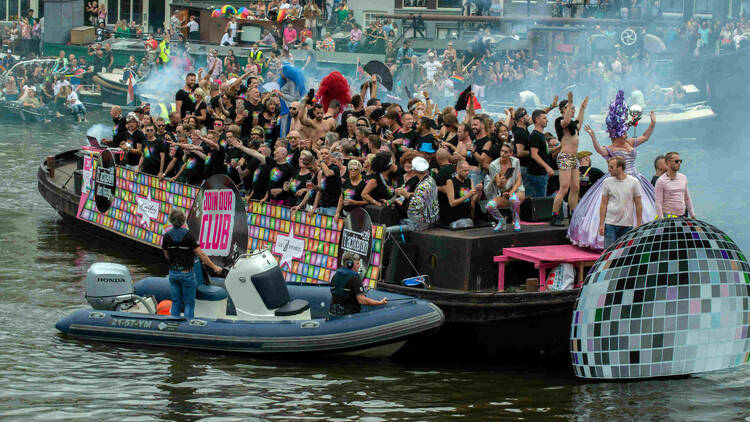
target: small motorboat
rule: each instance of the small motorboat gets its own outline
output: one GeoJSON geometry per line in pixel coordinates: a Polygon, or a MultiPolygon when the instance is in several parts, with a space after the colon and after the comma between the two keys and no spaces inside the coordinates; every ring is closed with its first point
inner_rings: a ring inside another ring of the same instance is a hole
{"type": "Polygon", "coordinates": [[[157,303],[169,298],[169,280],[163,277],[148,277],[133,285],[128,269],[120,264],[94,263],[88,271],[86,281],[86,298],[93,309],[78,310],[58,321],[55,327],[66,335],[94,340],[247,353],[297,354],[304,353],[338,353],[374,357],[386,357],[393,354],[412,338],[430,333],[442,325],[445,317],[438,307],[424,300],[399,294],[370,290],[367,295],[375,299],[388,297],[388,305],[375,307],[363,306],[361,313],[337,317],[329,316],[330,285],[304,285],[287,283],[275,257],[267,250],[260,250],[240,257],[227,267],[228,273],[223,281],[209,278],[197,262],[195,271],[198,281],[194,319],[156,314],[157,303]]]}

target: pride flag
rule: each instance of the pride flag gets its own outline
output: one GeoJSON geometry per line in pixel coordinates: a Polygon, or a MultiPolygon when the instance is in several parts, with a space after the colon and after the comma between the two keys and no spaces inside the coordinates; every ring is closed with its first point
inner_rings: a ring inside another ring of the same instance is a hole
{"type": "Polygon", "coordinates": [[[288,13],[288,8],[283,8],[278,10],[276,21],[278,22],[282,22],[286,17],[288,13]]]}

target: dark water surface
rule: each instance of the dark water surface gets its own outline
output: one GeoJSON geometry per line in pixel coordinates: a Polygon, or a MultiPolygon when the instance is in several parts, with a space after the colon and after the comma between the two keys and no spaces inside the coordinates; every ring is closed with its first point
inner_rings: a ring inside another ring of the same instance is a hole
{"type": "MultiPolygon", "coordinates": [[[[114,245],[91,240],[61,224],[61,219],[36,191],[36,168],[45,156],[80,145],[87,127],[68,125],[21,125],[0,121],[0,325],[0,420],[315,420],[410,421],[433,420],[750,420],[750,368],[680,379],[627,383],[584,383],[574,378],[568,369],[552,371],[537,368],[479,366],[469,363],[416,365],[386,361],[342,361],[338,359],[298,362],[258,359],[242,356],[81,342],[59,337],[53,324],[72,310],[85,306],[83,278],[89,265],[100,260],[126,263],[136,280],[152,272],[163,273],[160,264],[151,258],[135,256],[114,245]]],[[[748,154],[718,139],[669,139],[658,131],[652,141],[640,148],[639,168],[650,177],[653,155],[671,150],[681,151],[698,214],[729,233],[745,251],[750,251],[745,163],[748,154]],[[740,157],[726,159],[727,150],[740,157]]],[[[107,123],[106,114],[89,117],[94,122],[107,123]]],[[[590,146],[583,135],[582,150],[590,146]]]]}

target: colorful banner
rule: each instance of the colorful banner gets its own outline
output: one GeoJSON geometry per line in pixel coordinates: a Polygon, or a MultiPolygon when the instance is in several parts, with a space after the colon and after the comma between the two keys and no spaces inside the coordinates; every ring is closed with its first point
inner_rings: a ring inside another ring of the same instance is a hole
{"type": "MultiPolygon", "coordinates": [[[[251,201],[248,206],[248,249],[252,250],[270,247],[272,252],[278,259],[287,281],[317,284],[330,282],[331,278],[337,267],[337,260],[343,227],[343,220],[334,221],[334,217],[316,214],[310,217],[306,212],[297,211],[293,217],[289,207],[251,201]]],[[[384,227],[372,225],[372,251],[369,266],[366,270],[364,284],[374,289],[379,278],[384,234],[384,227]]]]}
{"type": "MultiPolygon", "coordinates": [[[[77,218],[134,240],[160,248],[163,236],[169,226],[168,217],[174,206],[180,208],[188,215],[189,225],[213,225],[233,231],[232,226],[240,223],[226,218],[228,211],[234,207],[236,199],[231,199],[220,189],[212,192],[201,208],[201,218],[204,214],[208,219],[192,222],[189,213],[201,188],[174,182],[170,182],[117,166],[115,170],[116,180],[115,192],[110,208],[104,213],[99,212],[95,203],[94,188],[81,196],[77,218]]],[[[317,214],[309,217],[306,212],[299,211],[292,217],[291,208],[251,201],[247,209],[247,251],[268,248],[279,260],[279,264],[285,274],[286,281],[316,284],[329,282],[338,265],[339,248],[344,228],[344,220],[317,214]]],[[[364,285],[374,288],[380,276],[381,257],[385,230],[383,226],[372,225],[370,263],[364,272],[364,285]]],[[[213,248],[212,253],[224,253],[228,247],[218,236],[217,245],[202,245],[207,249],[213,248]]],[[[95,175],[98,162],[94,160],[92,171],[95,175]]],[[[365,239],[361,232],[356,239],[365,239]]]]}
{"type": "MultiPolygon", "coordinates": [[[[116,178],[115,194],[110,208],[104,213],[99,212],[95,204],[93,189],[86,194],[81,195],[77,218],[118,233],[128,238],[160,247],[162,242],[162,237],[168,226],[168,217],[173,207],[181,208],[187,214],[200,188],[174,182],[170,182],[118,166],[115,168],[116,178]]],[[[96,175],[97,161],[92,170],[96,175]]]]}

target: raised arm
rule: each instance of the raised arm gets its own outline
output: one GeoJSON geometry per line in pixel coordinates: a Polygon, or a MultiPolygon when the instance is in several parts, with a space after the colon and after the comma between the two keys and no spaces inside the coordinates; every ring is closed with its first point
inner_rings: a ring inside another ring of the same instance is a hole
{"type": "Polygon", "coordinates": [[[544,108],[543,111],[545,111],[545,113],[550,113],[548,112],[558,106],[559,95],[555,95],[553,98],[553,102],[549,106],[544,108]]]}
{"type": "Polygon", "coordinates": [[[584,125],[584,129],[589,135],[592,141],[595,150],[603,157],[609,157],[609,151],[604,147],[599,144],[596,136],[593,130],[589,125],[584,125]]]}
{"type": "MultiPolygon", "coordinates": [[[[563,113],[561,124],[561,128],[567,128],[572,119],[573,115],[573,97],[572,92],[568,92],[567,99],[567,103],[564,108],[563,113]]],[[[573,132],[569,130],[569,132],[573,132]]]]}
{"type": "Polygon", "coordinates": [[[652,110],[650,113],[650,125],[642,135],[638,137],[634,140],[633,146],[636,147],[648,141],[654,130],[656,121],[655,114],[652,110]]]}
{"type": "Polygon", "coordinates": [[[586,108],[588,103],[589,98],[590,97],[586,96],[579,109],[579,112],[577,117],[578,123],[578,128],[579,130],[583,122],[586,108]]]}

